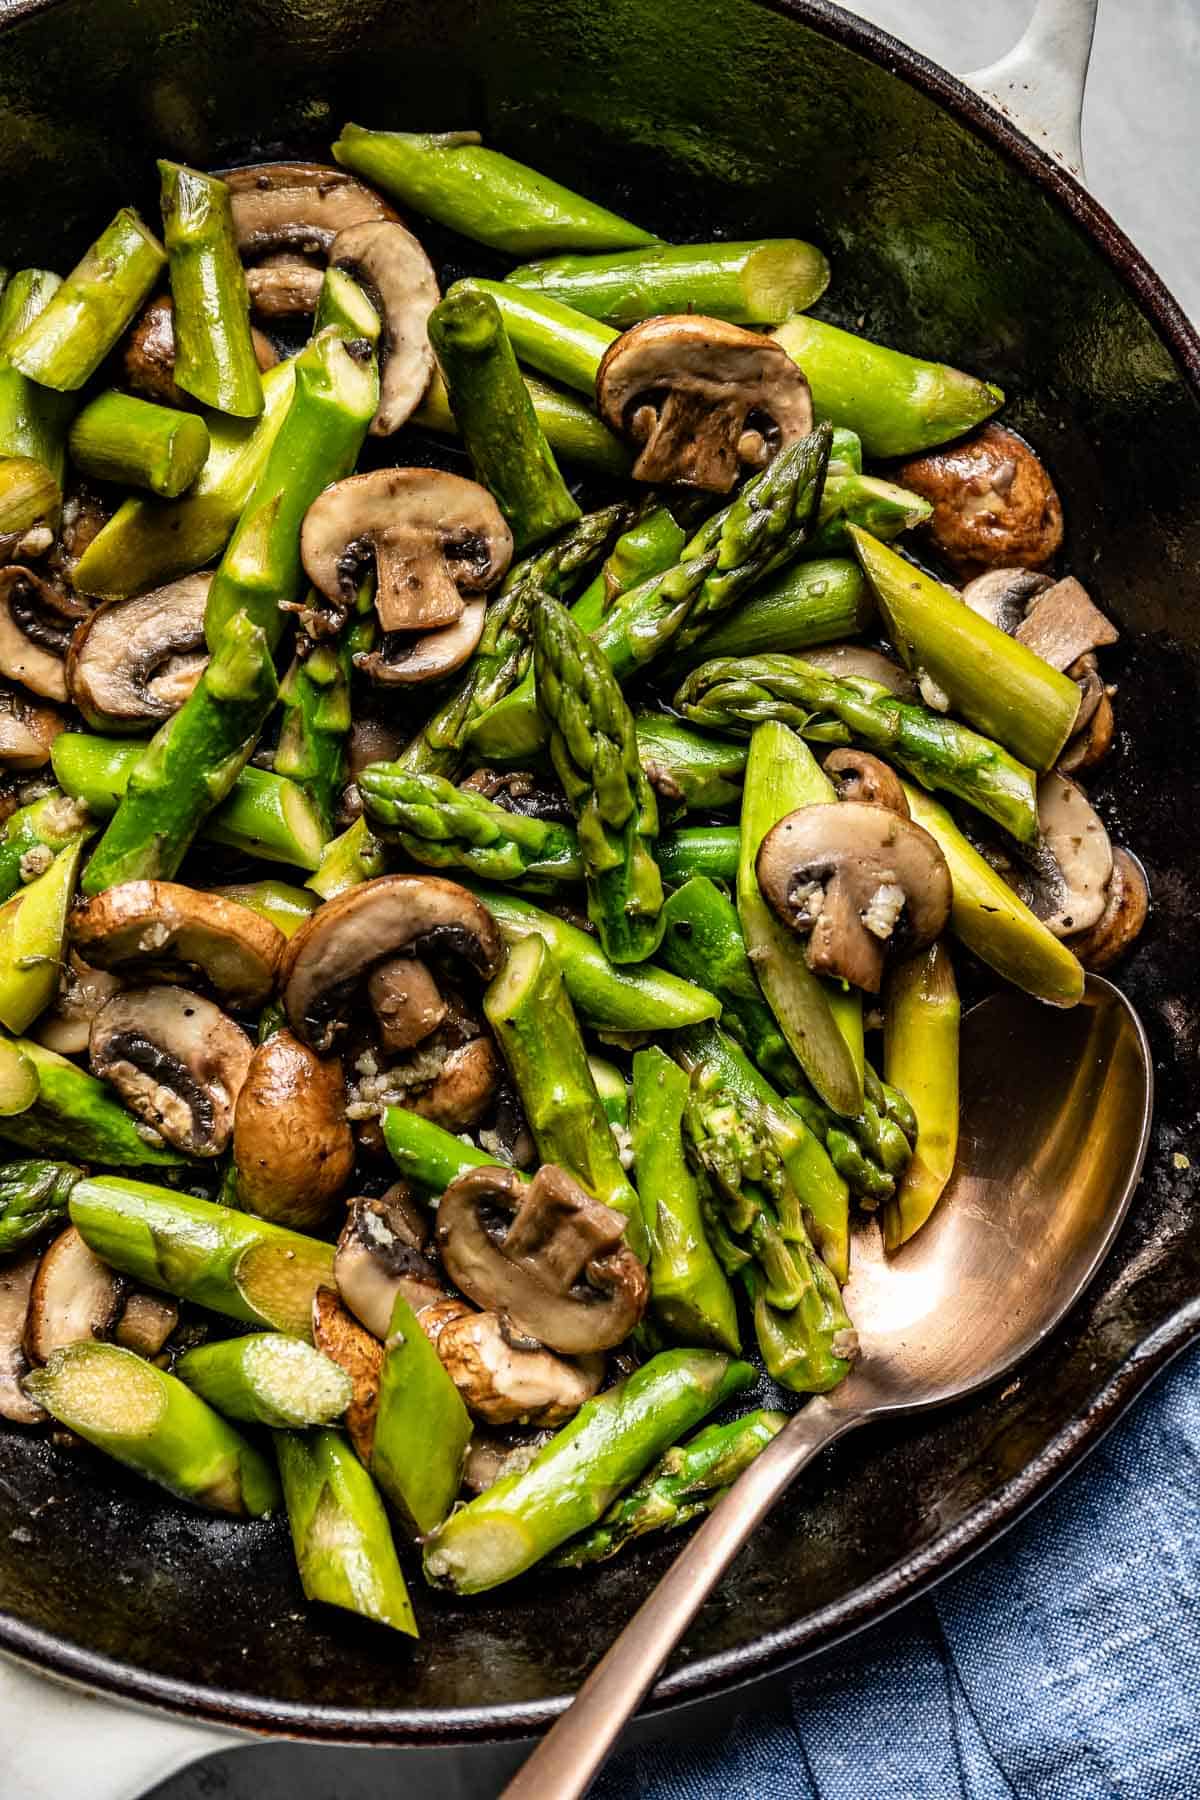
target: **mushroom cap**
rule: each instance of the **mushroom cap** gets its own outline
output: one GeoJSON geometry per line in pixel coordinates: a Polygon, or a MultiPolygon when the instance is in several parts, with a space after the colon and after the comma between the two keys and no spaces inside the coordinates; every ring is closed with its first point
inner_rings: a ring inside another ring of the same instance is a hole
{"type": "Polygon", "coordinates": [[[823,767],[834,783],[839,800],[883,807],[906,819],[911,815],[900,779],[886,763],[868,752],[847,746],[835,748],[824,757],[823,767]]]}
{"type": "Polygon", "coordinates": [[[445,1284],[422,1248],[426,1240],[408,1228],[407,1209],[393,1203],[387,1194],[378,1199],[358,1198],[350,1203],[345,1225],[339,1238],[333,1270],[344,1303],[373,1335],[382,1341],[388,1334],[395,1301],[401,1294],[417,1314],[446,1296],[445,1284]]]}
{"type": "Polygon", "coordinates": [[[364,1463],[369,1467],[376,1427],[383,1356],[383,1346],[355,1320],[343,1306],[336,1292],[329,1287],[319,1286],[314,1295],[312,1309],[312,1332],[314,1346],[341,1367],[351,1380],[353,1396],[345,1414],[344,1425],[352,1445],[364,1463]]]}
{"type": "Polygon", "coordinates": [[[1123,847],[1114,847],[1112,855],[1113,866],[1103,911],[1091,929],[1068,938],[1068,946],[1087,969],[1099,972],[1109,968],[1128,950],[1143,928],[1149,912],[1150,892],[1145,872],[1139,860],[1123,847]]]}
{"type": "Polygon", "coordinates": [[[254,1046],[244,1032],[211,1001],[182,987],[158,986],[122,990],[100,1010],[92,1024],[89,1047],[91,1072],[113,1084],[126,1106],[170,1144],[189,1155],[206,1158],[221,1155],[232,1134],[235,1104],[249,1069],[254,1046]]]}
{"type": "Polygon", "coordinates": [[[1014,565],[1036,569],[1048,563],[1061,546],[1063,529],[1061,502],[1047,472],[1031,448],[1013,432],[992,422],[954,445],[905,461],[895,472],[895,481],[931,502],[933,511],[925,530],[945,559],[962,574],[1014,565]]]}
{"type": "Polygon", "coordinates": [[[287,1030],[279,1030],[256,1047],[236,1104],[233,1134],[233,1157],[239,1197],[255,1214],[300,1231],[308,1231],[322,1221],[352,1173],[355,1153],[353,1134],[346,1117],[343,1072],[338,1058],[322,1059],[287,1030]]]}
{"type": "Polygon", "coordinates": [[[287,940],[277,926],[249,908],[226,898],[167,881],[138,881],[119,884],[74,907],[69,926],[72,942],[86,961],[106,969],[118,969],[169,980],[197,971],[231,1006],[252,1008],[269,998],[287,940]]]}
{"type": "Polygon", "coordinates": [[[232,170],[223,177],[229,193],[238,253],[245,259],[283,251],[326,258],[338,231],[369,220],[396,219],[395,211],[379,194],[339,167],[301,162],[283,161],[250,165],[232,170]]]}
{"type": "Polygon", "coordinates": [[[64,662],[78,621],[86,617],[89,609],[42,580],[34,571],[18,563],[0,568],[0,674],[48,700],[64,704],[68,698],[64,662]]]}
{"type": "Polygon", "coordinates": [[[388,1053],[401,1053],[412,1049],[432,1034],[445,1020],[448,1010],[432,972],[416,957],[397,957],[377,964],[368,978],[368,998],[375,1017],[381,1048],[388,1053]]]}
{"type": "Polygon", "coordinates": [[[126,1294],[119,1318],[113,1332],[114,1342],[145,1357],[152,1358],[160,1354],[179,1322],[179,1303],[167,1295],[134,1288],[126,1294]]]}
{"type": "Polygon", "coordinates": [[[43,768],[49,760],[53,742],[67,722],[53,706],[38,703],[20,689],[0,680],[0,765],[7,769],[22,772],[43,768]]]}
{"type": "MultiPolygon", "coordinates": [[[[445,1319],[435,1339],[440,1358],[472,1416],[494,1425],[517,1423],[550,1426],[565,1424],[598,1390],[605,1370],[602,1355],[569,1360],[544,1348],[515,1337],[505,1320],[497,1313],[460,1310],[445,1319]]],[[[422,1317],[423,1324],[432,1317],[439,1309],[431,1306],[422,1317]]]]}
{"type": "Polygon", "coordinates": [[[715,318],[687,314],[658,316],[632,327],[608,346],[596,375],[596,396],[598,412],[613,429],[643,441],[632,472],[635,479],[656,483],[680,483],[719,493],[730,491],[744,461],[759,467],[769,458],[763,433],[769,431],[774,454],[812,431],[813,409],[808,382],[799,368],[776,341],[715,318]]]}
{"type": "Polygon", "coordinates": [[[75,1227],[70,1226],[59,1234],[43,1253],[31,1288],[25,1332],[25,1350],[31,1361],[43,1364],[54,1351],[76,1342],[86,1342],[108,1336],[121,1313],[127,1282],[91,1250],[75,1227]]]}
{"type": "Polygon", "coordinates": [[[915,949],[935,940],[947,922],[951,898],[950,872],[939,846],[921,826],[884,808],[848,801],[802,807],[785,816],[764,836],[755,865],[760,890],[781,921],[799,934],[808,934],[807,961],[818,972],[838,976],[873,993],[878,991],[882,974],[884,941],[891,937],[902,915],[904,946],[915,949]]]}
{"type": "MultiPolygon", "coordinates": [[[[173,301],[169,295],[159,295],[148,302],[126,337],[122,357],[123,372],[127,386],[141,396],[183,410],[195,410],[198,404],[194,397],[184,392],[174,380],[176,349],[173,301]]],[[[272,367],[278,360],[274,347],[262,332],[252,328],[252,341],[260,371],[272,367]]]]}
{"type": "Polygon", "coordinates": [[[76,631],[67,657],[66,680],[71,699],[91,726],[104,730],[162,721],[174,714],[193,691],[209,659],[204,633],[204,614],[212,573],[192,574],[143,595],[104,601],[76,631]]]}
{"type": "Polygon", "coordinates": [[[474,653],[482,636],[486,614],[486,602],[481,599],[467,602],[458,621],[426,632],[413,639],[389,638],[382,649],[355,655],[355,667],[378,685],[411,685],[442,678],[461,669],[474,653]]]}
{"type": "MultiPolygon", "coordinates": [[[[1089,707],[1086,722],[1074,732],[1055,766],[1059,772],[1073,776],[1094,766],[1104,759],[1112,747],[1115,734],[1115,714],[1110,698],[1097,677],[1100,692],[1093,705],[1089,707]]],[[[1091,698],[1088,688],[1084,687],[1085,697],[1091,698]]]]}
{"type": "Polygon", "coordinates": [[[1113,868],[1113,854],[1108,832],[1080,786],[1056,770],[1038,780],[1039,843],[1023,855],[1029,874],[1021,895],[1054,936],[1065,937],[1092,929],[1103,915],[1113,868]]]}
{"type": "Polygon", "coordinates": [[[455,1284],[482,1308],[502,1313],[518,1331],[562,1353],[575,1354],[614,1348],[637,1326],[645,1309],[649,1290],[645,1267],[624,1242],[624,1218],[588,1195],[564,1169],[546,1163],[528,1184],[514,1170],[498,1165],[468,1170],[446,1189],[438,1208],[437,1237],[443,1263],[455,1284]]]}
{"type": "Polygon", "coordinates": [[[484,980],[490,980],[500,964],[501,937],[489,911],[461,885],[433,876],[396,875],[376,878],[343,892],[314,912],[287,945],[280,971],[283,1002],[294,1033],[318,1050],[327,1048],[342,1025],[355,989],[379,962],[404,954],[422,958],[446,952],[462,956],[484,980]]]}
{"type": "Polygon", "coordinates": [[[501,1079],[501,1065],[490,1036],[482,1034],[448,1050],[439,1072],[430,1085],[411,1094],[405,1102],[409,1110],[454,1133],[472,1129],[481,1121],[491,1104],[501,1079]]]}
{"type": "Polygon", "coordinates": [[[1031,604],[1054,585],[1052,578],[1044,573],[1033,569],[1006,566],[990,569],[968,581],[961,591],[960,598],[972,610],[1009,635],[1013,635],[1024,619],[1031,604]]]}
{"type": "Polygon", "coordinates": [[[407,422],[421,401],[433,375],[434,359],[427,331],[428,318],[441,299],[434,270],[419,240],[396,220],[373,220],[352,225],[338,232],[329,250],[329,264],[356,277],[375,304],[382,322],[380,341],[380,400],[369,430],[373,436],[389,436],[407,422]]]}

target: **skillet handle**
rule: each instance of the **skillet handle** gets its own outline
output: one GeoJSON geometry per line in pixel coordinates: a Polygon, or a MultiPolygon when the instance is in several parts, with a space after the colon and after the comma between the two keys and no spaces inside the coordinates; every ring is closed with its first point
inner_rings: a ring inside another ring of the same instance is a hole
{"type": "Polygon", "coordinates": [[[207,1727],[197,1727],[163,1715],[135,1711],[34,1673],[21,1664],[0,1656],[0,1795],[16,1800],[63,1800],[63,1796],[87,1794],[89,1800],[137,1800],[165,1778],[200,1758],[234,1746],[240,1739],[207,1727]]]}
{"type": "Polygon", "coordinates": [[[1030,24],[1014,49],[993,65],[963,76],[965,83],[998,108],[1031,139],[1082,180],[1081,115],[1099,0],[1038,0],[1030,24]]]}

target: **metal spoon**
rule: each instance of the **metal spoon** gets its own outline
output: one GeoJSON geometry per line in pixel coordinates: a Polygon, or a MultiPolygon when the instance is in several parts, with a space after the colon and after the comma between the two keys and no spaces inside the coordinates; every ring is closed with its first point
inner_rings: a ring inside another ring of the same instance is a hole
{"type": "Polygon", "coordinates": [[[1093,975],[1079,1007],[1057,1012],[1013,990],[1000,991],[968,1012],[962,1028],[960,1145],[955,1174],[932,1220],[897,1254],[885,1260],[874,1223],[856,1231],[846,1304],[860,1337],[861,1354],[846,1382],[831,1393],[811,1400],[745,1472],[690,1541],[504,1792],[504,1800],[572,1800],[583,1794],[704,1600],[754,1529],[797,1475],[826,1445],[874,1418],[947,1404],[999,1379],[1054,1329],[1090,1282],[1114,1239],[1140,1175],[1151,1124],[1153,1081],[1149,1046],[1136,1012],[1113,985],[1093,975]]]}

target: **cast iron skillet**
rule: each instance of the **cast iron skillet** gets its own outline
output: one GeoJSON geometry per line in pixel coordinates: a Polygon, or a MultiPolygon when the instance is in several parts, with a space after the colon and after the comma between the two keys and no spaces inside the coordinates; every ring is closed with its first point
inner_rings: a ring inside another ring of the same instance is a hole
{"type": "MultiPolygon", "coordinates": [[[[1200,621],[1200,344],[1150,270],[1096,205],[965,89],[913,53],[817,0],[344,0],[16,0],[0,44],[0,236],[7,262],[68,266],[116,205],[133,197],[151,209],[153,157],[165,153],[213,166],[280,149],[322,151],[343,119],[410,128],[482,127],[488,139],[672,237],[802,232],[830,249],[836,274],[828,315],[890,343],[987,373],[1010,392],[1009,418],[1047,458],[1067,502],[1067,556],[1124,631],[1108,667],[1120,682],[1120,748],[1095,791],[1112,831],[1145,859],[1156,899],[1152,925],[1123,978],[1152,1035],[1159,1097],[1157,1132],[1129,1227],[1084,1307],[1010,1386],[956,1411],[839,1446],[768,1520],[705,1610],[653,1701],[659,1708],[768,1673],[871,1622],[960,1563],[1048,1490],[1200,1326],[1197,1170],[1185,1163],[1199,1082],[1200,960],[1196,955],[1200,621]]],[[[106,1692],[236,1726],[331,1740],[429,1745],[527,1734],[555,1714],[672,1553],[670,1544],[630,1555],[587,1578],[537,1577],[480,1602],[417,1593],[424,1635],[418,1646],[302,1607],[284,1525],[215,1522],[93,1463],[12,1431],[0,1438],[0,1646],[106,1692]]]]}

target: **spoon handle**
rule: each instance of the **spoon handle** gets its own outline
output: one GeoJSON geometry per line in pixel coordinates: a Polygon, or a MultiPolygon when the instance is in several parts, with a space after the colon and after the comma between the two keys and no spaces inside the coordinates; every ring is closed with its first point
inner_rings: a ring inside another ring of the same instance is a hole
{"type": "Polygon", "coordinates": [[[819,1396],[803,1408],[739,1478],[696,1533],[588,1677],[572,1702],[505,1789],[501,1800],[576,1800],[584,1793],[702,1603],[749,1536],[800,1471],[827,1445],[864,1420],[867,1414],[847,1407],[839,1395],[837,1402],[819,1396]]]}

